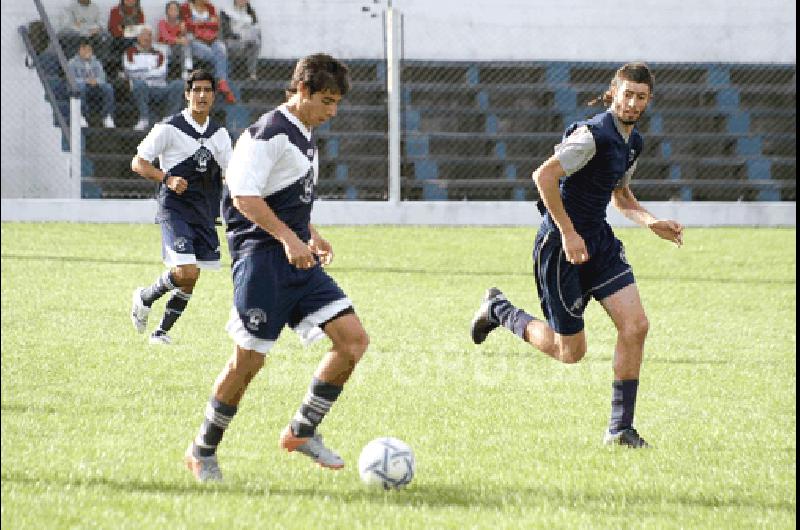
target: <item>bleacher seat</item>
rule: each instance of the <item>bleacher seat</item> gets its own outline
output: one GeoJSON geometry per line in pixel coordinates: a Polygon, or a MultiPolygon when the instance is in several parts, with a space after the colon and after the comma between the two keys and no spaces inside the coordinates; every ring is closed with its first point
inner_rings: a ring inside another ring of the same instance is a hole
{"type": "MultiPolygon", "coordinates": [[[[402,160],[400,165],[404,199],[535,200],[537,196],[529,174],[551,153],[569,122],[600,112],[603,107],[586,104],[604,93],[619,64],[564,62],[505,62],[405,61],[401,73],[402,160]]],[[[645,135],[645,149],[632,186],[640,200],[749,200],[770,199],[793,200],[796,194],[796,78],[795,65],[664,64],[650,64],[656,76],[655,98],[638,126],[645,135]]],[[[385,63],[377,59],[349,60],[352,86],[336,118],[316,131],[320,150],[319,197],[330,198],[385,200],[388,188],[388,119],[385,63]]],[[[152,197],[153,184],[131,173],[128,163],[143,134],[131,130],[136,113],[124,86],[117,86],[117,129],[88,128],[85,132],[86,159],[92,175],[85,180],[100,189],[102,197],[152,197]]],[[[266,111],[285,101],[285,90],[294,68],[294,60],[260,59],[257,80],[230,77],[239,99],[236,105],[216,104],[212,115],[227,125],[235,141],[242,129],[266,111]]],[[[42,57],[57,95],[55,108],[68,109],[66,86],[56,60],[45,52],[42,57]]]]}

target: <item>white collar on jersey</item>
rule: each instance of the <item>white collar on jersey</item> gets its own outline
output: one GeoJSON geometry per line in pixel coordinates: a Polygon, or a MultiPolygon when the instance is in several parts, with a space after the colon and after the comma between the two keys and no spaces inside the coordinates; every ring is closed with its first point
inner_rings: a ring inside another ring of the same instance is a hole
{"type": "Polygon", "coordinates": [[[201,125],[194,120],[191,113],[188,108],[187,108],[182,111],[182,113],[188,123],[200,134],[204,133],[208,126],[210,121],[210,117],[208,115],[206,118],[205,123],[201,125]]]}
{"type": "Polygon", "coordinates": [[[285,115],[288,120],[298,127],[299,130],[303,133],[307,140],[311,140],[311,133],[307,127],[300,121],[298,117],[293,114],[288,108],[288,104],[284,103],[277,108],[281,113],[285,115]]]}

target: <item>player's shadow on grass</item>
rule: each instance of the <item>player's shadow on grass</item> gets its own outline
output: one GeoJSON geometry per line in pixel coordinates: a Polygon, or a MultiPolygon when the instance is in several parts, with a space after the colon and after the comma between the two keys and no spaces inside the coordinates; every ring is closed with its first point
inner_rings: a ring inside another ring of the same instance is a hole
{"type": "Polygon", "coordinates": [[[148,480],[105,477],[35,477],[13,472],[2,472],[2,481],[36,486],[49,485],[105,489],[127,493],[161,493],[179,495],[213,494],[218,495],[240,495],[252,497],[278,496],[334,499],[343,503],[369,503],[416,507],[479,507],[496,509],[548,505],[570,506],[577,510],[595,512],[609,506],[648,506],[668,504],[676,506],[707,508],[751,508],[790,512],[796,512],[796,505],[790,501],[765,502],[749,497],[713,497],[700,494],[681,493],[671,494],[655,490],[587,492],[577,488],[573,491],[564,491],[558,488],[537,485],[505,487],[498,486],[482,488],[447,484],[419,484],[400,491],[385,491],[358,486],[349,489],[338,487],[271,487],[265,478],[263,484],[238,483],[233,480],[220,484],[199,484],[192,482],[148,480]]]}

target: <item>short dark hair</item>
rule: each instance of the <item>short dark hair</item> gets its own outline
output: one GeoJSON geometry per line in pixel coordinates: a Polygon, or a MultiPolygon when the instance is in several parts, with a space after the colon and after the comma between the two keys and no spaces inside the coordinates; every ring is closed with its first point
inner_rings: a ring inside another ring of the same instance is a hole
{"type": "Polygon", "coordinates": [[[297,93],[299,82],[309,88],[311,94],[327,90],[345,97],[350,88],[349,69],[345,64],[329,55],[322,53],[318,53],[302,58],[297,63],[289,87],[286,92],[287,98],[297,93]]]}
{"type": "Polygon", "coordinates": [[[204,69],[197,69],[192,71],[186,80],[185,85],[185,92],[190,92],[192,88],[195,81],[210,81],[213,90],[216,90],[216,83],[213,74],[208,71],[204,69]]]}
{"type": "Polygon", "coordinates": [[[92,42],[88,39],[84,38],[79,40],[79,47],[87,46],[92,47],[92,42]]]}

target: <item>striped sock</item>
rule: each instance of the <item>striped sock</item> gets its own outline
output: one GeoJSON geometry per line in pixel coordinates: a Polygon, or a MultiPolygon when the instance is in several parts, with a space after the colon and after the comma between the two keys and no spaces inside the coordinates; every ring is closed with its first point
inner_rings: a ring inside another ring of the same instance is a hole
{"type": "Polygon", "coordinates": [[[516,307],[504,298],[494,303],[490,309],[490,315],[496,322],[505,327],[524,340],[525,338],[525,331],[529,323],[535,319],[535,318],[528,314],[523,310],[516,307]]]}
{"type": "Polygon", "coordinates": [[[314,378],[302,403],[295,415],[291,423],[292,432],[295,436],[304,437],[309,437],[313,436],[317,427],[329,411],[332,405],[336,400],[344,387],[324,382],[316,378],[314,378]]]}
{"type": "Polygon", "coordinates": [[[171,270],[165,270],[156,280],[154,284],[144,289],[141,294],[142,300],[145,306],[149,307],[158,299],[168,292],[177,288],[171,270]]]}
{"type": "Polygon", "coordinates": [[[181,315],[188,303],[193,293],[186,293],[179,289],[175,289],[172,296],[168,301],[166,305],[164,314],[158,329],[164,332],[169,331],[181,315]]]}
{"type": "Polygon", "coordinates": [[[195,456],[202,457],[206,457],[211,456],[215,453],[225,431],[237,410],[236,406],[224,404],[212,396],[206,406],[205,413],[205,417],[197,436],[194,441],[194,450],[195,456]]]}

